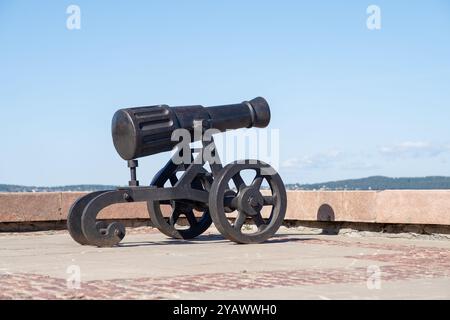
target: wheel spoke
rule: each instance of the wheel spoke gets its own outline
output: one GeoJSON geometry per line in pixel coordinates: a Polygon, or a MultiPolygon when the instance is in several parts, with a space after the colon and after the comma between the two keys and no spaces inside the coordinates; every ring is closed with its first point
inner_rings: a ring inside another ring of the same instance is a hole
{"type": "Polygon", "coordinates": [[[246,185],[243,179],[240,174],[241,173],[238,173],[232,177],[233,181],[238,191],[243,187],[247,186],[246,185]]]}
{"type": "Polygon", "coordinates": [[[178,220],[178,219],[180,215],[180,210],[177,210],[176,206],[173,207],[171,215],[169,219],[169,224],[172,226],[174,226],[178,220]]]}
{"type": "Polygon", "coordinates": [[[212,182],[207,178],[203,177],[202,180],[202,186],[204,186],[204,189],[209,192],[211,188],[212,182]]]}
{"type": "Polygon", "coordinates": [[[237,216],[233,225],[233,229],[234,228],[238,230],[242,230],[241,229],[246,220],[246,214],[244,212],[240,211],[239,212],[237,216]]]}
{"type": "Polygon", "coordinates": [[[191,210],[184,213],[184,214],[186,217],[190,226],[192,227],[196,225],[198,222],[194,214],[193,210],[191,210]]]}
{"type": "Polygon", "coordinates": [[[271,195],[273,196],[263,196],[264,204],[264,206],[271,205],[275,205],[275,200],[276,202],[275,196],[271,195]]]}
{"type": "Polygon", "coordinates": [[[259,190],[261,187],[261,185],[264,179],[264,177],[258,174],[254,179],[251,185],[253,187],[259,190]]]}
{"type": "Polygon", "coordinates": [[[255,222],[255,223],[257,226],[259,228],[264,225],[266,224],[260,213],[259,213],[256,215],[252,216],[252,217],[255,222]]]}

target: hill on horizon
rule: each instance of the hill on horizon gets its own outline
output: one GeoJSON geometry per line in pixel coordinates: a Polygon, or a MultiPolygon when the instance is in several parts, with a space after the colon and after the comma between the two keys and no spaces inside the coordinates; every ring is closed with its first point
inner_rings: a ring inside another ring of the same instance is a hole
{"type": "Polygon", "coordinates": [[[88,192],[104,190],[108,190],[117,188],[119,186],[107,185],[91,185],[89,184],[77,185],[58,186],[50,187],[26,186],[18,185],[0,184],[0,192],[72,192],[83,192],[88,191],[88,192]]]}
{"type": "MultiPolygon", "coordinates": [[[[418,177],[412,177],[394,178],[382,176],[372,176],[367,178],[332,181],[322,183],[306,184],[295,183],[286,185],[287,190],[389,190],[404,190],[409,189],[416,190],[423,189],[427,190],[434,189],[450,189],[450,177],[440,176],[418,177]]],[[[104,185],[92,184],[74,185],[47,187],[28,186],[0,184],[0,192],[77,192],[107,190],[114,189],[118,187],[113,185],[104,185]]]]}
{"type": "Polygon", "coordinates": [[[440,176],[416,177],[406,177],[394,178],[382,176],[372,176],[366,178],[341,180],[339,181],[331,181],[322,183],[306,184],[287,184],[286,187],[291,190],[389,190],[405,190],[410,189],[415,190],[426,189],[424,190],[433,189],[450,189],[450,177],[440,176]]]}

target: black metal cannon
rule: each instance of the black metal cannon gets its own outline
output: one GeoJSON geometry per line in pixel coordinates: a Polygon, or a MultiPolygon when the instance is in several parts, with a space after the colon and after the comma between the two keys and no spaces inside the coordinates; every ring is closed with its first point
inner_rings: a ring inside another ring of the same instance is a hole
{"type": "Polygon", "coordinates": [[[73,239],[82,245],[111,246],[118,244],[125,237],[125,227],[119,222],[107,223],[103,220],[97,220],[97,216],[102,209],[112,204],[135,202],[147,202],[148,211],[152,224],[167,236],[179,239],[191,239],[201,234],[209,228],[212,222],[223,236],[238,243],[258,243],[263,242],[274,235],[282,223],[286,212],[286,193],[284,185],[279,175],[270,165],[258,160],[246,160],[233,162],[223,167],[218,156],[212,133],[241,128],[266,127],[270,121],[270,109],[265,99],[260,97],[237,104],[211,107],[195,106],[170,107],[166,105],[121,109],[116,112],[112,121],[112,135],[115,148],[121,157],[128,161],[131,177],[128,187],[90,193],[78,199],[70,208],[67,221],[68,229],[73,239]],[[140,186],[136,176],[137,158],[175,149],[175,154],[156,175],[149,186],[140,186]],[[178,128],[189,134],[189,138],[183,145],[174,134],[178,128]],[[253,179],[247,184],[242,176],[243,171],[252,173],[253,179]],[[164,217],[161,205],[171,206],[170,217],[164,217]],[[188,143],[201,140],[202,148],[191,148],[188,143]],[[253,227],[242,228],[247,221],[252,222],[253,227]],[[270,216],[264,218],[262,212],[265,207],[270,216]],[[178,223],[181,217],[185,217],[185,226],[178,223]],[[209,171],[205,168],[205,164],[209,164],[209,171]],[[267,185],[264,190],[263,183],[267,185]]]}

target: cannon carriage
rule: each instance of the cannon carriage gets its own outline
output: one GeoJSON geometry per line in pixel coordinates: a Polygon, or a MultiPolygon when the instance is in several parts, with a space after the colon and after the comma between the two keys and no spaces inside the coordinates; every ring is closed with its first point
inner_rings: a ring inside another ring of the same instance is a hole
{"type": "Polygon", "coordinates": [[[265,99],[259,97],[239,104],[212,107],[194,106],[172,107],[164,105],[123,109],[117,110],[112,121],[112,134],[114,145],[119,155],[128,162],[131,178],[127,186],[111,190],[92,192],[78,199],[70,208],[67,221],[68,230],[73,239],[80,244],[107,247],[117,245],[125,237],[125,227],[119,222],[107,223],[96,218],[99,212],[107,206],[120,203],[146,202],[152,224],[167,236],[178,239],[192,239],[206,231],[212,223],[224,237],[238,243],[261,243],[273,236],[282,224],[286,210],[286,191],[282,180],[278,174],[270,165],[258,160],[248,160],[238,161],[222,166],[212,134],[206,134],[210,130],[221,132],[232,129],[257,127],[264,128],[270,123],[270,109],[265,99]],[[140,186],[137,176],[138,158],[175,149],[176,151],[168,162],[155,176],[149,186],[140,186]],[[190,135],[186,145],[180,147],[180,143],[172,134],[178,130],[183,130],[190,135]],[[253,179],[248,184],[243,177],[243,172],[251,171],[253,179]],[[188,143],[201,140],[202,148],[191,148],[188,143]],[[171,206],[169,217],[163,214],[162,206],[171,206]],[[246,222],[251,222],[254,226],[250,231],[243,227],[246,222]],[[186,222],[183,227],[178,223],[181,218],[186,222]],[[269,213],[265,218],[263,212],[269,213]]]}

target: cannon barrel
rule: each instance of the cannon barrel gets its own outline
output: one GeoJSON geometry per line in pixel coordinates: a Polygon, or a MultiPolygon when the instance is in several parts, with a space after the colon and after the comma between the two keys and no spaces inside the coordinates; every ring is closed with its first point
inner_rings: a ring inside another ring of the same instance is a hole
{"type": "MultiPolygon", "coordinates": [[[[120,109],[114,114],[112,122],[112,134],[114,146],[121,157],[125,160],[129,160],[171,150],[178,142],[171,139],[173,131],[181,128],[186,129],[192,133],[194,129],[194,122],[205,120],[209,122],[209,127],[223,131],[230,129],[257,127],[266,127],[270,121],[270,110],[267,102],[262,96],[251,100],[236,104],[206,107],[200,105],[171,107],[164,105],[151,106],[120,109]]],[[[193,140],[194,135],[190,134],[193,140]]]]}

